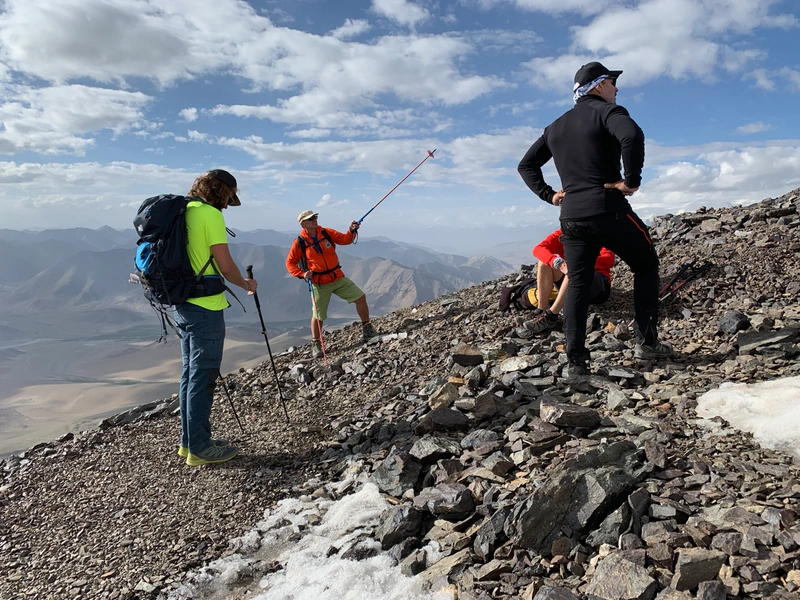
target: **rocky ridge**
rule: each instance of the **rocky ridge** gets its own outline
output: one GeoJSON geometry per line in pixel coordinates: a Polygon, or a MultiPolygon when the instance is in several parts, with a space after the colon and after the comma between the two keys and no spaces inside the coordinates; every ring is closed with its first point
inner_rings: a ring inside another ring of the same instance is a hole
{"type": "MultiPolygon", "coordinates": [[[[528,275],[525,271],[375,320],[383,335],[362,347],[354,326],[327,335],[328,364],[312,361],[307,346],[274,357],[292,425],[286,426],[269,362],[226,379],[247,434],[240,433],[226,396],[216,399],[212,423],[242,446],[243,457],[215,468],[188,469],[175,454],[178,425],[169,399],[107,421],[98,430],[41,445],[3,462],[0,484],[0,595],[4,598],[147,598],[178,589],[189,571],[234,550],[227,541],[247,530],[273,501],[307,491],[304,481],[334,481],[355,464],[394,504],[369,534],[394,555],[404,573],[419,575],[463,600],[491,598],[558,599],[800,598],[800,470],[786,453],[767,450],[720,419],[700,421],[695,413],[696,397],[726,381],[753,382],[800,374],[800,190],[753,205],[656,218],[651,229],[661,257],[664,282],[685,262],[710,260],[714,266],[662,305],[662,338],[675,346],[676,357],[655,364],[633,360],[631,277],[625,265],[615,267],[613,296],[589,318],[593,374],[570,383],[563,378],[563,335],[534,337],[511,316],[496,309],[500,288],[528,275]],[[441,561],[426,563],[419,547],[432,540],[441,547],[441,561]]],[[[338,487],[318,487],[334,498],[338,487]]]]}

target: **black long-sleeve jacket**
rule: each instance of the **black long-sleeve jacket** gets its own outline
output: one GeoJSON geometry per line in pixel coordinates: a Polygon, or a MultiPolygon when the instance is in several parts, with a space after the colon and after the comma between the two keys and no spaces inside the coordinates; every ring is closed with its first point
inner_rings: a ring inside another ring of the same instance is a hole
{"type": "Polygon", "coordinates": [[[574,107],[548,126],[538,140],[532,145],[519,164],[518,171],[528,187],[542,199],[551,204],[554,191],[543,179],[542,166],[553,158],[565,193],[560,215],[561,220],[580,219],[630,208],[626,197],[617,189],[605,189],[604,184],[621,180],[620,161],[624,164],[626,185],[631,188],[639,188],[644,161],[644,134],[625,108],[608,102],[596,95],[590,94],[579,99],[574,107]]]}

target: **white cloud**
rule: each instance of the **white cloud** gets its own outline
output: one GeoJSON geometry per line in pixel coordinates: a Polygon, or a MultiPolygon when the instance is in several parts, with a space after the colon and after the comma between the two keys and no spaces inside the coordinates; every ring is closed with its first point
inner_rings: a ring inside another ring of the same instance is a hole
{"type": "Polygon", "coordinates": [[[800,187],[800,140],[766,142],[741,148],[706,148],[701,146],[693,148],[671,149],[661,152],[655,147],[649,156],[655,159],[655,177],[647,180],[639,192],[632,197],[631,203],[641,216],[648,217],[659,214],[694,210],[700,206],[727,206],[735,204],[756,202],[766,197],[779,197],[794,188],[800,187]],[[677,151],[688,156],[689,160],[673,160],[677,151]]]}
{"type": "Polygon", "coordinates": [[[514,5],[522,9],[540,11],[548,13],[557,14],[568,12],[574,12],[588,15],[597,14],[605,10],[609,6],[616,4],[615,0],[513,0],[514,5]]]}
{"type": "Polygon", "coordinates": [[[792,69],[788,68],[784,68],[777,72],[783,80],[789,82],[789,87],[796,91],[800,91],[800,70],[792,69]]]}
{"type": "Polygon", "coordinates": [[[586,25],[573,27],[572,51],[557,57],[537,57],[524,65],[531,71],[530,83],[542,87],[567,84],[581,64],[597,59],[611,69],[623,68],[623,85],[637,85],[657,77],[666,76],[676,79],[695,78],[711,82],[725,72],[744,74],[753,62],[764,57],[762,51],[739,45],[735,47],[726,43],[726,36],[734,33],[747,34],[760,27],[790,27],[797,23],[791,15],[769,15],[773,0],[755,3],[749,0],[646,0],[633,7],[621,5],[609,8],[586,25]]]}
{"type": "Polygon", "coordinates": [[[746,80],[753,80],[756,87],[768,91],[773,91],[777,89],[785,89],[793,92],[800,91],[800,71],[788,67],[784,67],[779,69],[755,69],[748,73],[744,76],[746,80]]]}
{"type": "Polygon", "coordinates": [[[198,118],[198,112],[197,108],[192,107],[181,110],[178,115],[180,119],[186,122],[195,122],[198,118]]]}
{"type": "Polygon", "coordinates": [[[27,150],[48,154],[83,154],[93,141],[83,135],[110,129],[117,134],[135,127],[144,127],[142,108],[153,99],[141,92],[130,92],[78,85],[60,85],[40,89],[17,86],[6,89],[14,99],[0,104],[0,120],[3,124],[3,129],[0,133],[0,152],[9,154],[27,150]]]}
{"type": "Polygon", "coordinates": [[[472,46],[456,38],[446,37],[395,36],[381,38],[373,45],[354,43],[346,44],[336,39],[307,36],[287,49],[284,56],[268,66],[262,64],[259,77],[265,77],[265,83],[284,90],[299,88],[299,93],[282,100],[276,105],[248,106],[218,106],[213,109],[213,114],[231,114],[269,119],[273,121],[294,124],[311,124],[323,128],[349,127],[375,130],[378,126],[370,112],[381,111],[381,124],[391,112],[385,110],[384,104],[397,101],[448,106],[461,105],[509,85],[496,76],[462,75],[457,66],[458,61],[474,51],[472,46]]]}
{"type": "Polygon", "coordinates": [[[753,134],[758,133],[772,129],[772,125],[758,121],[741,126],[736,129],[737,133],[746,134],[753,134]]]}
{"type": "Polygon", "coordinates": [[[106,2],[99,0],[9,0],[3,4],[5,10],[0,19],[0,43],[4,57],[13,68],[58,83],[82,77],[87,77],[104,82],[117,81],[129,75],[151,77],[164,81],[185,75],[191,56],[191,47],[168,27],[168,23],[153,18],[152,9],[145,2],[140,4],[140,12],[135,4],[126,5],[122,2],[106,2]]]}
{"type": "Polygon", "coordinates": [[[324,194],[319,201],[315,204],[315,208],[320,208],[333,207],[344,206],[350,204],[350,200],[345,199],[339,200],[334,200],[330,194],[324,194]]]}
{"type": "Polygon", "coordinates": [[[338,39],[348,39],[359,35],[369,30],[370,28],[368,21],[361,19],[347,19],[344,24],[330,33],[331,37],[338,39]]]}
{"type": "Polygon", "coordinates": [[[429,19],[431,14],[425,9],[407,0],[372,0],[372,10],[384,17],[399,24],[409,26],[413,26],[420,22],[429,19]]]}
{"type": "Polygon", "coordinates": [[[318,139],[330,137],[331,133],[331,129],[315,128],[309,128],[305,129],[302,129],[286,132],[287,137],[313,139],[318,139]]]}
{"type": "Polygon", "coordinates": [[[3,211],[13,212],[19,227],[98,227],[110,224],[117,227],[132,227],[133,214],[144,198],[164,192],[186,193],[197,174],[153,164],[137,164],[117,162],[104,165],[95,162],[57,163],[17,163],[8,161],[0,163],[0,206],[3,211]]]}

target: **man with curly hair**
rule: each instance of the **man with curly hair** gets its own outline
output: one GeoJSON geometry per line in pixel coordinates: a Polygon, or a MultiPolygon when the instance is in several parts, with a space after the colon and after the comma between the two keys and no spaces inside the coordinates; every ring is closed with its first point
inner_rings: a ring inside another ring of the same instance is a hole
{"type": "MultiPolygon", "coordinates": [[[[224,309],[230,306],[223,292],[208,296],[190,298],[176,309],[176,322],[181,331],[182,371],[180,391],[181,438],[178,454],[186,459],[187,465],[194,466],[228,461],[237,455],[238,449],[224,440],[211,438],[210,415],[216,381],[220,374],[225,332],[224,309]]],[[[188,196],[197,198],[188,202],[186,211],[187,247],[191,264],[197,275],[212,256],[210,272],[219,274],[228,282],[245,290],[252,296],[257,290],[257,280],[244,278],[231,256],[227,242],[227,231],[222,211],[229,206],[240,206],[236,179],[227,171],[215,169],[201,175],[194,181],[188,196]]]]}

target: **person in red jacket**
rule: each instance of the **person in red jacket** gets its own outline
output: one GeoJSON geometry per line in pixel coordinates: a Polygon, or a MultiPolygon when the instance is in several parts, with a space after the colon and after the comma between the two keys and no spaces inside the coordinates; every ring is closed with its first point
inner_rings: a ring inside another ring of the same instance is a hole
{"type": "MultiPolygon", "coordinates": [[[[536,246],[531,253],[538,259],[537,274],[537,293],[538,307],[534,319],[525,322],[524,326],[536,334],[556,328],[559,323],[558,317],[564,304],[569,281],[568,274],[568,266],[564,259],[564,247],[561,241],[562,229],[557,229],[536,246]],[[550,305],[550,294],[554,284],[559,289],[556,299],[550,305]]],[[[590,304],[601,304],[607,301],[610,295],[611,283],[611,268],[615,265],[616,254],[605,248],[601,248],[600,253],[595,263],[590,293],[590,304]]]]}
{"type": "Polygon", "coordinates": [[[355,303],[356,311],[362,322],[362,339],[366,341],[379,334],[370,322],[369,310],[364,292],[352,281],[343,274],[336,252],[336,245],[347,245],[353,243],[360,225],[357,221],[352,221],[347,233],[342,233],[333,229],[318,226],[318,213],[311,210],[305,210],[299,214],[297,219],[302,228],[300,235],[293,243],[286,260],[286,268],[291,275],[309,281],[311,285],[313,301],[311,324],[312,342],[312,353],[315,358],[323,356],[321,336],[323,322],[326,318],[331,296],[335,294],[350,303],[355,303]]]}

